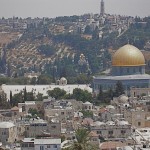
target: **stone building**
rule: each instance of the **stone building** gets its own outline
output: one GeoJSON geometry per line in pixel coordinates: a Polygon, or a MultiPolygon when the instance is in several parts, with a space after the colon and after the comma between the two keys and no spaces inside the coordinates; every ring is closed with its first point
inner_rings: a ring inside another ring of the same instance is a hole
{"type": "Polygon", "coordinates": [[[54,138],[52,139],[48,138],[44,139],[40,139],[28,138],[24,138],[26,139],[22,140],[21,146],[21,150],[61,150],[61,139],[54,139],[54,138]]]}
{"type": "Polygon", "coordinates": [[[99,136],[100,138],[104,138],[106,140],[119,140],[123,139],[122,140],[127,138],[127,137],[131,135],[131,125],[126,121],[120,121],[116,120],[115,122],[111,121],[105,122],[107,123],[96,121],[98,122],[95,122],[92,124],[90,126],[91,131],[96,132],[99,136]]]}
{"type": "Polygon", "coordinates": [[[59,107],[57,108],[49,109],[45,109],[45,119],[48,120],[50,119],[48,118],[52,118],[55,117],[61,121],[67,120],[68,119],[72,119],[74,115],[74,109],[72,109],[72,107],[61,108],[59,107]]]}
{"type": "Polygon", "coordinates": [[[83,110],[85,110],[92,111],[94,108],[93,104],[87,101],[88,102],[83,103],[83,110]]]}
{"type": "Polygon", "coordinates": [[[46,135],[48,135],[52,137],[60,137],[61,129],[61,125],[59,121],[55,121],[54,119],[50,121],[46,121],[41,119],[32,119],[27,123],[25,125],[25,137],[32,138],[39,136],[46,135]]]}
{"type": "Polygon", "coordinates": [[[14,143],[17,139],[17,129],[15,125],[13,124],[15,123],[9,122],[0,122],[0,143],[1,141],[3,145],[9,144],[10,143],[14,143]]]}

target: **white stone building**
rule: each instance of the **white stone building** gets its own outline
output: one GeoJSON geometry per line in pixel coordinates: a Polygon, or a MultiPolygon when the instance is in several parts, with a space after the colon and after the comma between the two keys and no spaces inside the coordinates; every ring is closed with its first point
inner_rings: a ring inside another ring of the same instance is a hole
{"type": "Polygon", "coordinates": [[[30,138],[26,138],[22,141],[21,146],[21,150],[61,150],[61,139],[49,139],[51,138],[45,139],[38,139],[30,138]]]}
{"type": "Polygon", "coordinates": [[[15,123],[9,122],[0,122],[0,143],[1,141],[3,145],[5,145],[10,143],[14,143],[17,139],[17,130],[15,125],[13,124],[15,123]]]}
{"type": "Polygon", "coordinates": [[[113,140],[124,139],[131,135],[131,125],[126,121],[118,121],[116,120],[115,122],[111,121],[105,122],[107,123],[96,121],[98,122],[94,122],[94,123],[90,125],[91,132],[92,131],[96,132],[99,136],[100,137],[104,138],[106,140],[113,140]]]}

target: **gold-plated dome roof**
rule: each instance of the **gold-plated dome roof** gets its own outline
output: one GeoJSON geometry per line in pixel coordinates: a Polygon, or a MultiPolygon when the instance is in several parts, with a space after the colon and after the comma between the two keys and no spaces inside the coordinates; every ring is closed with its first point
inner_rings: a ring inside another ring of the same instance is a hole
{"type": "Polygon", "coordinates": [[[118,50],[117,50],[113,56],[112,61],[112,66],[144,66],[145,64],[145,59],[141,51],[137,48],[131,45],[128,44],[122,47],[118,50]]]}

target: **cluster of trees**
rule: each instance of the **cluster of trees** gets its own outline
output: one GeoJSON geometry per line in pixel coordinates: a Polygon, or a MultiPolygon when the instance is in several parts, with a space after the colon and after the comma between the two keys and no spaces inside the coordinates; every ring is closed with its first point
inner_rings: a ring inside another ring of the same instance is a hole
{"type": "MultiPolygon", "coordinates": [[[[80,55],[81,53],[85,54],[85,55],[88,59],[90,66],[91,70],[93,74],[97,72],[101,69],[101,62],[107,58],[109,62],[110,58],[110,57],[107,56],[109,55],[108,51],[105,52],[103,57],[100,60],[97,56],[97,55],[101,55],[100,49],[104,48],[103,47],[103,45],[102,41],[93,39],[94,40],[89,40],[82,38],[80,34],[71,34],[67,33],[69,34],[63,34],[52,36],[54,42],[59,43],[65,43],[67,45],[71,46],[76,52],[76,53],[80,55]],[[106,54],[106,58],[105,56],[106,54]]],[[[73,62],[77,64],[79,59],[79,55],[78,58],[78,60],[73,62]]]]}
{"type": "Polygon", "coordinates": [[[24,88],[24,90],[19,92],[19,93],[12,95],[12,91],[10,91],[10,104],[13,108],[13,106],[17,106],[19,102],[20,103],[24,103],[26,101],[42,101],[45,97],[44,98],[43,94],[39,93],[36,95],[33,91],[29,92],[26,91],[26,88],[24,88]]]}
{"type": "Polygon", "coordinates": [[[55,18],[55,22],[60,22],[58,23],[62,22],[60,23],[67,22],[77,22],[79,20],[79,16],[73,15],[74,16],[69,16],[57,17],[55,18]]]}
{"type": "MultiPolygon", "coordinates": [[[[48,96],[54,97],[56,100],[59,99],[76,99],[76,100],[84,102],[88,101],[92,101],[92,94],[85,90],[85,91],[78,88],[77,88],[73,90],[73,94],[67,94],[65,90],[59,88],[55,88],[52,90],[47,91],[48,96]]],[[[12,95],[12,91],[10,91],[10,105],[11,107],[19,105],[17,104],[20,103],[24,103],[26,101],[41,101],[45,98],[47,98],[47,96],[43,96],[43,94],[39,93],[36,95],[33,91],[29,92],[26,91],[26,87],[24,90],[16,94],[12,95]]],[[[0,102],[1,104],[1,100],[0,98],[0,102]]]]}
{"type": "Polygon", "coordinates": [[[116,37],[116,40],[113,46],[114,47],[119,47],[123,45],[128,43],[128,41],[132,44],[140,49],[143,49],[145,45],[145,44],[150,38],[150,17],[146,17],[141,19],[142,18],[136,17],[135,19],[135,23],[131,24],[128,30],[120,37],[117,39],[116,37]]]}
{"type": "Polygon", "coordinates": [[[27,117],[32,118],[30,117],[34,118],[38,118],[37,117],[43,118],[44,116],[44,111],[42,109],[30,108],[28,112],[29,113],[32,115],[27,117]]]}
{"type": "Polygon", "coordinates": [[[96,102],[97,102],[100,103],[98,102],[106,103],[110,103],[110,101],[114,98],[112,97],[117,97],[125,93],[124,90],[124,88],[122,82],[118,81],[116,84],[115,88],[113,91],[111,88],[107,91],[103,91],[102,87],[100,87],[99,92],[98,96],[97,94],[96,102]]]}
{"type": "Polygon", "coordinates": [[[88,110],[89,111],[82,110],[79,112],[83,113],[83,117],[88,118],[93,118],[93,112],[88,110]]]}
{"type": "Polygon", "coordinates": [[[9,100],[8,102],[5,96],[4,98],[1,94],[0,97],[0,109],[7,109],[11,107],[10,102],[9,104],[9,100]]]}
{"type": "Polygon", "coordinates": [[[67,77],[68,84],[89,84],[91,83],[93,78],[92,77],[92,76],[84,74],[79,74],[75,77],[68,77],[67,75],[67,71],[65,74],[65,71],[61,73],[61,76],[52,76],[45,74],[43,74],[36,78],[36,77],[31,78],[23,77],[17,77],[13,78],[9,77],[0,77],[0,85],[4,84],[13,85],[44,85],[48,84],[55,83],[57,79],[60,79],[62,77],[67,77]]]}
{"type": "Polygon", "coordinates": [[[55,98],[56,99],[75,99],[79,101],[85,102],[88,101],[92,101],[92,94],[85,90],[79,89],[80,88],[76,88],[73,90],[73,94],[67,94],[66,91],[62,90],[64,89],[57,88],[55,88],[52,90],[47,91],[48,95],[55,98]]]}
{"type": "MultiPolygon", "coordinates": [[[[94,102],[99,104],[100,103],[110,103],[110,101],[114,98],[112,97],[117,97],[125,93],[124,90],[124,86],[123,88],[122,82],[118,81],[116,84],[116,86],[114,90],[111,89],[111,87],[108,91],[104,91],[100,86],[99,93],[95,98],[93,98],[92,94],[85,90],[84,90],[77,88],[73,90],[73,94],[67,94],[63,89],[57,88],[52,89],[54,90],[49,90],[48,93],[48,95],[55,98],[56,99],[76,99],[78,101],[87,102],[85,101],[93,102],[93,100],[95,101],[94,102]]],[[[86,115],[86,112],[85,113],[86,115]]]]}
{"type": "Polygon", "coordinates": [[[33,85],[38,84],[36,85],[45,84],[51,84],[53,81],[52,77],[48,75],[40,75],[40,76],[36,78],[37,77],[33,77],[31,80],[31,78],[23,77],[13,77],[15,78],[9,77],[0,77],[0,85],[4,84],[15,85],[15,84],[18,85],[29,85],[29,84],[33,85]]]}
{"type": "Polygon", "coordinates": [[[56,53],[56,49],[52,46],[47,44],[45,45],[40,45],[38,48],[38,52],[41,52],[39,53],[46,55],[44,56],[49,57],[55,54],[56,53]]]}
{"type": "MultiPolygon", "coordinates": [[[[98,97],[93,98],[92,94],[86,90],[81,90],[83,89],[76,88],[73,90],[73,94],[67,94],[65,90],[59,88],[55,88],[52,90],[47,91],[48,96],[54,97],[56,100],[59,99],[75,99],[78,101],[87,102],[85,101],[93,102],[93,99],[96,104],[103,103],[110,103],[114,96],[117,97],[123,94],[124,94],[124,89],[122,84],[119,80],[116,84],[116,87],[114,91],[111,88],[107,91],[103,91],[102,87],[100,87],[99,92],[100,93],[96,96],[98,97]]],[[[0,104],[4,106],[5,107],[15,106],[19,103],[22,103],[26,101],[41,101],[45,98],[48,98],[42,95],[44,94],[38,93],[36,96],[35,91],[28,92],[27,93],[26,88],[23,88],[25,89],[17,94],[14,94],[12,97],[12,91],[10,91],[10,100],[8,103],[6,99],[3,99],[0,95],[0,104]]],[[[90,112],[90,114],[86,112],[83,113],[86,115],[92,115],[90,112]]]]}

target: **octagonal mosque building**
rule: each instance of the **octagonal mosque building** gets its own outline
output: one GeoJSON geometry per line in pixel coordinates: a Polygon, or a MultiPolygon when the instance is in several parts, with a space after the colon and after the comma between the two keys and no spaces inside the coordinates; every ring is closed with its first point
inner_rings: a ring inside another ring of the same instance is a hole
{"type": "Polygon", "coordinates": [[[111,75],[109,76],[100,76],[94,77],[93,82],[93,91],[98,94],[100,86],[104,89],[102,90],[107,90],[111,88],[114,89],[115,89],[116,83],[119,81],[121,81],[124,87],[125,91],[129,91],[131,87],[142,88],[149,88],[150,86],[150,75],[146,74],[145,73],[145,59],[142,53],[139,49],[134,46],[127,44],[116,51],[112,57],[112,66],[111,75]]]}

